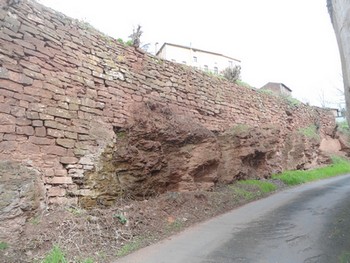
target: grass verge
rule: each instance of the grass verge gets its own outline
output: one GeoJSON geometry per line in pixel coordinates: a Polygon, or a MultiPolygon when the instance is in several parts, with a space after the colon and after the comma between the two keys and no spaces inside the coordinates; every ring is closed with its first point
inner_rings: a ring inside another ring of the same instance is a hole
{"type": "Polygon", "coordinates": [[[257,186],[262,193],[268,193],[276,190],[277,188],[277,186],[272,183],[266,181],[256,180],[247,180],[239,182],[240,184],[249,185],[253,185],[257,186]]]}
{"type": "MultiPolygon", "coordinates": [[[[64,253],[61,249],[61,248],[57,246],[53,246],[53,247],[41,263],[66,263],[71,262],[67,260],[64,253]]],[[[93,260],[89,258],[80,261],[76,261],[74,262],[81,263],[93,263],[93,260]]]]}
{"type": "Polygon", "coordinates": [[[271,177],[274,179],[278,179],[282,181],[288,185],[296,185],[317,180],[331,177],[343,174],[350,173],[350,162],[342,157],[337,157],[333,156],[332,159],[332,164],[328,166],[312,170],[307,170],[303,171],[301,170],[291,171],[287,171],[280,174],[274,175],[271,177]]]}
{"type": "Polygon", "coordinates": [[[128,243],[123,246],[118,250],[116,255],[117,257],[121,257],[131,253],[132,252],[142,247],[142,243],[141,239],[137,239],[133,241],[129,243],[128,243]]]}

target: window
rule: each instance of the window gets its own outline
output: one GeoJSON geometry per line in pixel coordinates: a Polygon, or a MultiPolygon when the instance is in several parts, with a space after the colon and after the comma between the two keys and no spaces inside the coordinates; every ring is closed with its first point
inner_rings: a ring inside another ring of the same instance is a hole
{"type": "Polygon", "coordinates": [[[195,56],[193,56],[193,62],[197,62],[197,57],[195,56]]]}
{"type": "Polygon", "coordinates": [[[217,74],[218,74],[218,67],[214,67],[214,73],[217,74]]]}
{"type": "Polygon", "coordinates": [[[204,65],[204,71],[208,71],[208,66],[206,65],[204,65]]]}

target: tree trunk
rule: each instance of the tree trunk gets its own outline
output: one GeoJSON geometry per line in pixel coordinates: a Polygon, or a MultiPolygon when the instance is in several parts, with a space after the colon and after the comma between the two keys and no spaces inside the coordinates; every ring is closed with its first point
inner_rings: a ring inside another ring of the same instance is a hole
{"type": "Polygon", "coordinates": [[[349,125],[350,123],[350,0],[327,0],[327,4],[329,12],[335,33],[338,44],[341,59],[344,88],[344,92],[346,104],[346,118],[349,125]]]}

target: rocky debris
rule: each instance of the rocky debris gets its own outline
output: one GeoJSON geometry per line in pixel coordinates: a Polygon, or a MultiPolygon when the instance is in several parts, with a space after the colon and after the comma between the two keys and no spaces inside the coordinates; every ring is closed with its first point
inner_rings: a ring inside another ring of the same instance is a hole
{"type": "Polygon", "coordinates": [[[135,108],[133,116],[126,127],[114,127],[116,137],[114,145],[106,148],[94,170],[87,174],[85,179],[81,181],[81,188],[89,189],[89,195],[79,197],[80,203],[83,207],[91,208],[97,205],[111,205],[122,196],[134,199],[143,199],[166,192],[180,192],[212,189],[215,185],[223,183],[227,184],[242,179],[269,178],[271,174],[287,170],[312,168],[329,161],[327,157],[322,158],[319,149],[320,142],[318,138],[311,139],[299,132],[283,133],[282,129],[269,125],[258,127],[251,127],[247,125],[236,125],[224,132],[215,134],[189,117],[179,115],[170,107],[160,104],[149,103],[140,105],[135,108]]]}
{"type": "Polygon", "coordinates": [[[5,240],[10,243],[17,242],[20,237],[20,235],[26,222],[40,213],[43,209],[44,201],[43,197],[45,196],[40,172],[26,165],[14,162],[4,161],[0,161],[0,242],[5,240]]]}

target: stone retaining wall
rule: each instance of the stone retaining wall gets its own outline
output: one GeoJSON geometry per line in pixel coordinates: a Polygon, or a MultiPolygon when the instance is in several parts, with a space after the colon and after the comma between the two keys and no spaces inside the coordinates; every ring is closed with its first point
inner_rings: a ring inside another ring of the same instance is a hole
{"type": "Polygon", "coordinates": [[[109,37],[97,31],[89,25],[72,19],[32,1],[21,1],[17,4],[9,5],[7,1],[1,0],[0,21],[0,160],[18,161],[41,172],[45,186],[48,203],[77,202],[77,196],[89,195],[89,190],[79,185],[87,171],[93,170],[101,154],[115,139],[114,129],[123,127],[140,104],[155,103],[166,105],[179,115],[183,115],[214,132],[221,132],[240,123],[258,128],[261,124],[271,124],[281,129],[284,134],[312,125],[316,126],[322,136],[332,135],[335,126],[334,117],[327,111],[302,104],[294,105],[292,101],[233,84],[186,66],[162,60],[132,47],[126,47],[109,37]]]}

